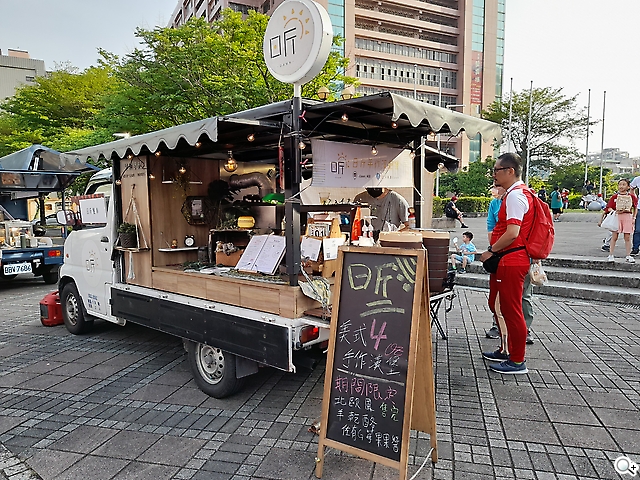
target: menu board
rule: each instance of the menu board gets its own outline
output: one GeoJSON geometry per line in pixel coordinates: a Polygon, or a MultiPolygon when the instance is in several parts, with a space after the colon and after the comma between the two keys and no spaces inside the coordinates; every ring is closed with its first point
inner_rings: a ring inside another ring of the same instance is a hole
{"type": "Polygon", "coordinates": [[[255,272],[259,272],[267,274],[274,274],[284,255],[286,247],[285,236],[269,235],[255,235],[250,240],[248,245],[244,251],[236,266],[236,270],[255,272]]]}
{"type": "Polygon", "coordinates": [[[412,394],[408,381],[414,303],[419,305],[421,299],[415,297],[418,266],[417,256],[346,251],[343,257],[337,318],[333,340],[333,360],[330,373],[331,384],[325,434],[326,438],[397,462],[401,460],[404,432],[408,441],[408,426],[405,422],[407,396],[412,394]]]}

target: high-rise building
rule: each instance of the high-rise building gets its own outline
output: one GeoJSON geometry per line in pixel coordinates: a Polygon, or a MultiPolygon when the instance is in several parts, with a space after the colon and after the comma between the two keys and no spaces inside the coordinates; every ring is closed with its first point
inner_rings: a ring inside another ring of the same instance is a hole
{"type": "Polygon", "coordinates": [[[8,49],[7,55],[3,55],[0,50],[0,101],[15,94],[16,88],[23,84],[32,85],[36,76],[45,76],[45,64],[43,60],[31,59],[28,52],[19,50],[8,49]]]}
{"type": "MultiPolygon", "coordinates": [[[[505,0],[318,0],[327,10],[331,18],[335,34],[342,36],[345,40],[341,48],[342,54],[350,59],[350,66],[346,73],[359,79],[361,83],[356,92],[367,95],[383,91],[389,91],[478,117],[481,111],[502,95],[504,47],[505,0]]],[[[169,25],[179,26],[193,16],[200,16],[213,21],[222,9],[228,7],[245,14],[250,8],[268,14],[283,0],[180,0],[169,25]]],[[[459,138],[440,138],[441,148],[461,159],[463,165],[494,154],[493,145],[478,138],[469,139],[464,135],[459,138]]]]}

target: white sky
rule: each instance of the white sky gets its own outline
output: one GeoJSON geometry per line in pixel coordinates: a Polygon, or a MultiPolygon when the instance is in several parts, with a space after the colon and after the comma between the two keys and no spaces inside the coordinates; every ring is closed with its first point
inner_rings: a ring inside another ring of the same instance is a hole
{"type": "Polygon", "coordinates": [[[53,70],[56,63],[69,61],[75,66],[83,69],[96,64],[98,58],[97,49],[102,48],[113,53],[121,55],[126,54],[138,45],[137,38],[133,35],[137,26],[150,29],[156,26],[166,26],[174,9],[177,5],[177,0],[0,0],[0,48],[5,56],[9,48],[29,51],[31,58],[44,60],[47,70],[53,70]]]}
{"type": "MultiPolygon", "coordinates": [[[[636,133],[640,127],[640,97],[637,90],[640,65],[638,26],[640,19],[640,0],[507,0],[506,12],[504,93],[508,93],[512,76],[515,91],[529,89],[532,80],[534,87],[563,87],[566,96],[579,94],[578,103],[587,107],[587,91],[591,89],[591,119],[602,119],[603,93],[606,89],[604,147],[626,150],[633,156],[640,156],[640,138],[636,133]]],[[[589,139],[589,152],[600,152],[603,125],[599,124],[592,127],[589,139]]],[[[585,140],[576,144],[581,153],[585,152],[585,140]]]]}
{"type": "MultiPolygon", "coordinates": [[[[630,152],[632,156],[640,156],[640,137],[634,133],[640,129],[640,97],[637,90],[640,56],[637,52],[640,0],[507,0],[504,92],[508,93],[511,76],[516,90],[528,89],[532,79],[535,87],[563,87],[566,95],[579,94],[578,103],[587,106],[587,89],[591,88],[591,118],[602,119],[603,90],[607,91],[604,148],[616,147],[630,152]]],[[[177,0],[0,0],[0,49],[5,53],[10,48],[28,50],[33,58],[44,59],[47,69],[53,69],[56,62],[68,61],[82,69],[96,63],[98,46],[121,56],[131,50],[138,44],[133,32],[137,26],[152,28],[157,25],[166,26],[177,0]]],[[[599,152],[601,143],[601,125],[596,125],[590,138],[590,152],[599,152]]],[[[576,145],[582,153],[586,149],[583,141],[576,145]]]]}

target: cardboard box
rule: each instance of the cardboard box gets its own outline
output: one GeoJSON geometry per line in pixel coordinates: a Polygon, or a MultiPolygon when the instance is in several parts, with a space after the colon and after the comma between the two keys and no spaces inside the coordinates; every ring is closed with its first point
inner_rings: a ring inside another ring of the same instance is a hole
{"type": "Polygon", "coordinates": [[[216,252],[216,264],[220,264],[226,266],[235,267],[241,257],[244,250],[241,249],[227,256],[224,252],[216,252]]]}

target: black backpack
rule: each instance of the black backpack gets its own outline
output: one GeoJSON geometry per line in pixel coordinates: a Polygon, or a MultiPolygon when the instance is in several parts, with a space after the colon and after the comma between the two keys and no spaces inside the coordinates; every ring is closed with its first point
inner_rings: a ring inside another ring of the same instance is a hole
{"type": "Polygon", "coordinates": [[[458,216],[456,212],[453,208],[453,203],[454,202],[450,201],[446,204],[445,209],[445,216],[449,218],[454,218],[454,220],[458,216]]]}

